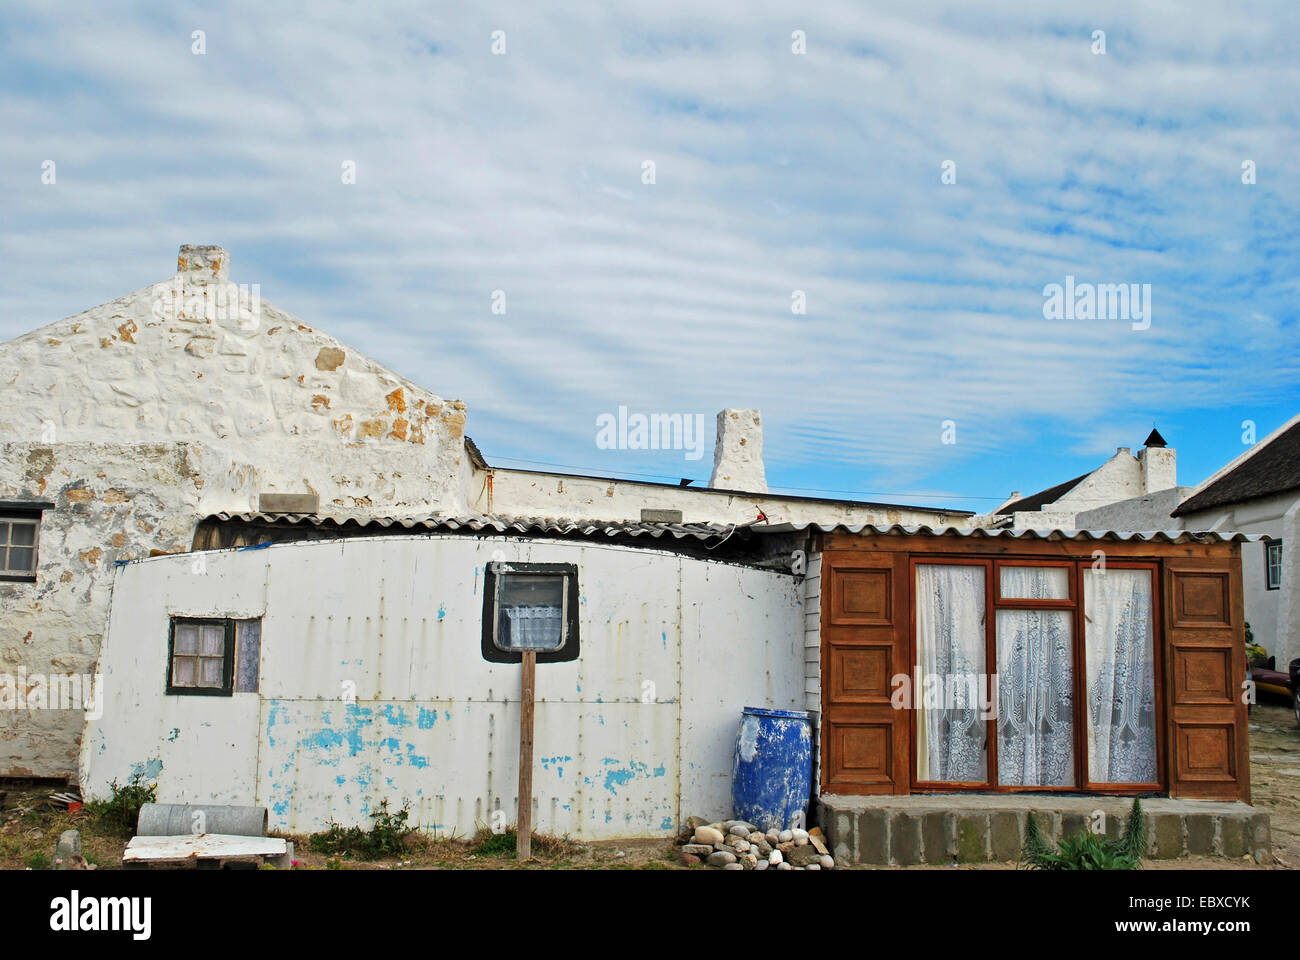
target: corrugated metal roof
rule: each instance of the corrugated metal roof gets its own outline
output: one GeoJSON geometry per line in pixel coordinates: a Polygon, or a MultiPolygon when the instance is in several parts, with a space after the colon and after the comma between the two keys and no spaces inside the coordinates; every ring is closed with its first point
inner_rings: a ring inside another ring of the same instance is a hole
{"type": "Polygon", "coordinates": [[[610,521],[472,514],[459,516],[437,515],[422,517],[372,517],[287,514],[279,515],[253,512],[233,513],[222,512],[209,516],[207,520],[257,522],[275,525],[292,524],[309,524],[319,527],[327,525],[389,528],[395,526],[411,529],[509,533],[538,533],[555,535],[610,536],[694,538],[701,540],[724,538],[746,525],[702,523],[656,523],[633,521],[610,521]]]}
{"type": "Polygon", "coordinates": [[[956,536],[972,538],[1002,538],[1056,540],[1096,540],[1181,543],[1250,542],[1264,539],[1261,534],[1227,533],[1180,530],[1158,531],[1069,530],[1056,528],[1044,529],[1000,529],[944,527],[931,527],[924,525],[892,525],[883,527],[869,524],[852,525],[834,524],[796,524],[785,523],[754,526],[755,531],[768,533],[815,532],[845,532],[854,534],[956,536]]]}

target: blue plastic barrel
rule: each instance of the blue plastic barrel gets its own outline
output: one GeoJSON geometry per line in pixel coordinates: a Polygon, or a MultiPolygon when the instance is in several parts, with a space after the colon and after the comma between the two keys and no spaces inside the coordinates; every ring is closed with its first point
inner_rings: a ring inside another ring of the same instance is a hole
{"type": "Polygon", "coordinates": [[[810,715],[806,712],[745,707],[737,736],[732,773],[732,789],[734,816],[756,826],[762,832],[787,829],[800,814],[805,812],[810,798],[812,766],[812,740],[810,715]]]}

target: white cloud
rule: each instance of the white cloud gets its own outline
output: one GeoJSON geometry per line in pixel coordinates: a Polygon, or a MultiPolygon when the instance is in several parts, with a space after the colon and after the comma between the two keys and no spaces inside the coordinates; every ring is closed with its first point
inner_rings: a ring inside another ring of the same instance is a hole
{"type": "Polygon", "coordinates": [[[769,469],[834,460],[905,489],[948,486],[940,476],[1026,442],[1031,422],[1051,421],[1090,449],[1140,442],[1141,436],[1093,440],[1095,424],[1147,422],[1147,410],[1230,403],[1247,379],[1252,397],[1295,395],[1294,191],[1300,156],[1289,96],[1300,74],[1289,44],[1296,15],[1272,8],[1101,5],[1025,13],[1019,4],[934,6],[692,4],[674,0],[634,11],[555,4],[413,13],[408,6],[317,4],[292,12],[249,2],[217,14],[198,4],[49,16],[41,4],[8,15],[0,123],[19,134],[0,142],[5,223],[0,234],[0,336],[9,337],[161,278],[180,242],[218,242],[231,249],[235,279],[432,389],[469,403],[469,428],[488,454],[637,471],[639,461],[595,450],[594,415],[618,407],[711,413],[725,404],[763,408],[769,469]],[[1041,289],[1071,273],[1083,280],[1153,284],[1153,327],[1138,333],[1121,321],[1045,322],[1041,289]],[[962,426],[958,449],[938,444],[938,422],[951,416],[962,426]],[[1241,159],[1259,163],[1259,184],[1240,185],[1241,159]],[[40,163],[58,161],[58,186],[39,185],[40,163]],[[1089,53],[1093,28],[1108,29],[1107,56],[1089,53]],[[508,55],[490,54],[491,30],[507,31],[508,55]],[[207,55],[190,54],[190,30],[206,30],[207,55]],[[791,30],[807,31],[808,55],[790,53],[791,30]],[[492,316],[489,296],[505,289],[509,314],[492,316]],[[794,289],[806,291],[809,314],[790,314],[794,289]],[[357,185],[340,184],[342,161],[357,162],[357,185]],[[942,161],[957,163],[958,184],[940,184],[942,161]],[[641,183],[642,161],[655,161],[657,183],[641,183]]]}

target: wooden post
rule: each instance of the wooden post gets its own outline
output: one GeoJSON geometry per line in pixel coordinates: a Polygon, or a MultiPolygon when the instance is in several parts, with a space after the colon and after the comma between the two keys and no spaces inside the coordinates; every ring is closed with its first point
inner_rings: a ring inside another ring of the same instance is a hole
{"type": "Polygon", "coordinates": [[[536,651],[526,650],[521,653],[521,707],[517,826],[517,860],[521,862],[531,859],[531,823],[534,723],[535,677],[536,651]]]}

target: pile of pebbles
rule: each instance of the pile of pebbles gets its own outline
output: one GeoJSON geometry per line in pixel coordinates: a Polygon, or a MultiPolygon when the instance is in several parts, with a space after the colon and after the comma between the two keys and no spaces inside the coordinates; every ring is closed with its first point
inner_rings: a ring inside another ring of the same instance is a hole
{"type": "Polygon", "coordinates": [[[835,862],[828,849],[820,828],[761,832],[752,824],[738,820],[726,820],[709,823],[698,817],[689,817],[679,839],[683,860],[688,864],[703,863],[711,867],[728,870],[818,870],[835,868],[835,862]]]}

